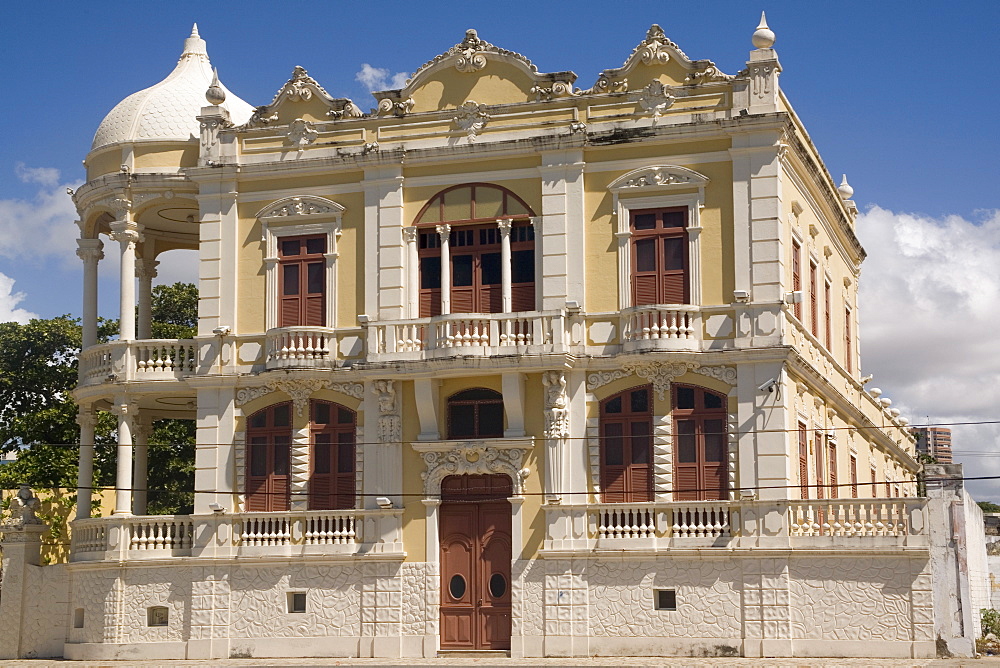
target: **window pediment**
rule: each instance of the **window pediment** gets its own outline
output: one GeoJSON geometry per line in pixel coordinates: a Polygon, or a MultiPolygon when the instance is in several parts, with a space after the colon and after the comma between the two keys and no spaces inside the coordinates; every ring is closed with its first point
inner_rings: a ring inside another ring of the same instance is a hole
{"type": "Polygon", "coordinates": [[[607,189],[617,194],[634,191],[653,191],[686,188],[704,188],[709,182],[708,177],[688,168],[670,165],[659,165],[646,167],[628,172],[611,183],[607,189]]]}
{"type": "Polygon", "coordinates": [[[331,200],[317,196],[297,196],[284,198],[266,206],[257,213],[256,217],[261,220],[270,222],[287,221],[302,221],[319,219],[340,218],[345,210],[343,206],[331,200]]]}

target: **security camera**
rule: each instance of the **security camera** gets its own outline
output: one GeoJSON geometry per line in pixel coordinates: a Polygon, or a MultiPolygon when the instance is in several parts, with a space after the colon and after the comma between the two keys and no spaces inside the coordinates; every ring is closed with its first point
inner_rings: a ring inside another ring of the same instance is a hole
{"type": "Polygon", "coordinates": [[[220,336],[225,336],[229,334],[232,329],[228,326],[223,325],[213,329],[213,334],[220,336]]]}
{"type": "Polygon", "coordinates": [[[377,505],[382,509],[388,509],[392,508],[392,501],[387,497],[377,497],[375,500],[377,505]]]}
{"type": "Polygon", "coordinates": [[[225,512],[225,507],[220,504],[216,502],[208,503],[208,507],[215,513],[221,513],[225,512]]]}
{"type": "Polygon", "coordinates": [[[768,380],[759,386],[758,385],[758,390],[764,392],[773,393],[777,386],[777,380],[773,378],[768,380]]]}

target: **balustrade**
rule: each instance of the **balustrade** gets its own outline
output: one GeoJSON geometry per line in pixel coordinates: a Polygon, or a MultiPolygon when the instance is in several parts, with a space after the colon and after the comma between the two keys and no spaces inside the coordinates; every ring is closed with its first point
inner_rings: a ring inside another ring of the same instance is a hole
{"type": "Polygon", "coordinates": [[[197,350],[193,340],[142,340],[130,342],[130,347],[134,351],[135,369],[138,376],[159,372],[182,375],[192,373],[196,367],[197,350]]]}
{"type": "Polygon", "coordinates": [[[266,363],[268,368],[314,366],[330,366],[336,362],[336,336],[334,330],[314,327],[303,327],[299,328],[286,328],[269,331],[266,338],[266,363]]]}
{"type": "Polygon", "coordinates": [[[904,536],[909,534],[909,510],[906,502],[882,499],[864,500],[833,500],[826,501],[811,501],[793,502],[789,508],[789,533],[793,536],[904,536]]]}
{"type": "Polygon", "coordinates": [[[134,550],[157,550],[161,549],[178,550],[190,550],[193,545],[194,529],[194,524],[189,517],[180,518],[168,516],[161,517],[138,517],[128,520],[128,529],[130,534],[129,547],[134,550]]]}

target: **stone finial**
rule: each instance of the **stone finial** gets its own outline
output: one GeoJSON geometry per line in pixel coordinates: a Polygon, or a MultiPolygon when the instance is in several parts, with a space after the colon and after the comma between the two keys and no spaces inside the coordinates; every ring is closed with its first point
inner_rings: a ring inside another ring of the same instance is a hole
{"type": "Polygon", "coordinates": [[[193,26],[191,34],[185,41],[183,51],[181,57],[183,58],[188,55],[203,56],[207,57],[207,46],[205,41],[200,37],[196,22],[193,26]]]}
{"type": "Polygon", "coordinates": [[[758,49],[772,48],[776,38],[775,34],[768,26],[766,22],[766,17],[764,12],[762,12],[761,20],[756,30],[752,36],[752,42],[754,47],[758,49]]]}
{"type": "Polygon", "coordinates": [[[847,200],[851,198],[854,193],[854,189],[849,184],[847,180],[846,174],[843,174],[841,182],[837,189],[842,199],[847,200]]]}
{"type": "Polygon", "coordinates": [[[217,68],[213,68],[213,78],[205,94],[206,100],[212,105],[220,105],[225,101],[226,97],[225,90],[222,88],[218,77],[217,68]]]}

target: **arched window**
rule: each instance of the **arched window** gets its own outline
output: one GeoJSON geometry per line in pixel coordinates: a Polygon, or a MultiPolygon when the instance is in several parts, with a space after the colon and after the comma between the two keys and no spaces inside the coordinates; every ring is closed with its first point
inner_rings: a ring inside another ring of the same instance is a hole
{"type": "Polygon", "coordinates": [[[727,479],[726,396],[698,387],[683,385],[673,385],[674,461],[674,500],[718,500],[726,498],[728,490],[727,479]]]}
{"type": "Polygon", "coordinates": [[[685,304],[689,302],[688,271],[687,207],[662,209],[638,210],[630,211],[630,230],[632,234],[633,260],[632,265],[633,305],[660,304],[685,304]]]}
{"type": "Polygon", "coordinates": [[[309,509],[314,510],[348,509],[355,507],[355,437],[356,417],[354,411],[332,402],[313,400],[310,404],[311,423],[310,428],[312,446],[311,473],[309,484],[309,509]]]}
{"type": "Polygon", "coordinates": [[[289,490],[291,427],[291,403],[284,403],[268,407],[250,416],[247,420],[247,438],[246,511],[263,512],[285,511],[289,509],[289,490]]]}
{"type": "Polygon", "coordinates": [[[652,454],[652,399],[650,385],[630,389],[601,401],[600,424],[601,442],[600,467],[601,487],[604,501],[610,503],[653,501],[652,454]]]}
{"type": "Polygon", "coordinates": [[[503,436],[504,426],[503,397],[498,391],[482,388],[474,388],[454,394],[447,400],[449,439],[474,438],[498,438],[503,436]]]}
{"type": "Polygon", "coordinates": [[[414,222],[418,230],[417,245],[420,279],[420,316],[424,317],[442,314],[442,282],[448,281],[450,296],[449,311],[486,313],[530,311],[535,309],[535,270],[534,229],[529,219],[535,215],[522,199],[507,189],[494,185],[475,183],[451,187],[438,193],[421,210],[414,222]],[[445,224],[451,226],[447,235],[449,266],[446,274],[442,274],[442,254],[443,238],[436,227],[445,224]],[[510,275],[510,306],[504,307],[503,276],[508,271],[510,275]],[[504,266],[504,228],[509,225],[510,265],[504,266]]]}

